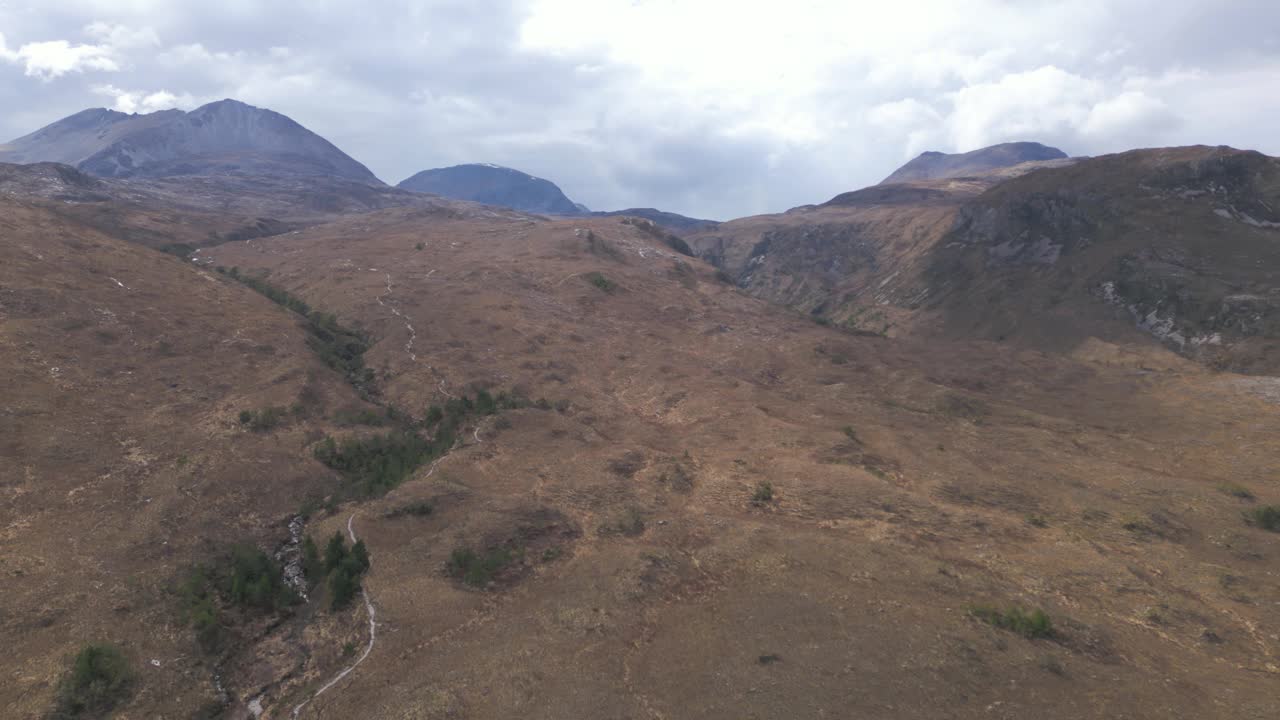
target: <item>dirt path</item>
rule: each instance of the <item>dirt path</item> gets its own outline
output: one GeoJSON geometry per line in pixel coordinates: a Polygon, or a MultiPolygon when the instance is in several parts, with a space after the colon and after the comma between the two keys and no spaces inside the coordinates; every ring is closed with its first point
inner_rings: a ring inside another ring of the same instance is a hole
{"type": "MultiPolygon", "coordinates": [[[[369,656],[376,642],[376,612],[369,596],[368,590],[362,585],[361,594],[369,619],[369,640],[361,656],[352,664],[335,675],[332,679],[293,709],[291,716],[293,720],[297,720],[301,712],[306,706],[346,677],[369,656]]],[[[432,476],[441,462],[451,455],[453,447],[450,452],[436,459],[422,479],[424,480],[432,476]]],[[[352,544],[358,542],[353,526],[355,512],[348,519],[347,528],[352,544]]],[[[479,434],[479,423],[472,433],[477,445],[483,442],[479,434]]]]}
{"type": "MultiPolygon", "coordinates": [[[[361,595],[369,618],[369,637],[367,645],[360,657],[352,664],[340,672],[327,683],[292,710],[292,717],[296,720],[305,706],[334,686],[348,675],[368,657],[376,643],[376,611],[370,599],[367,589],[361,585],[361,595]]],[[[353,528],[354,513],[348,518],[347,529],[353,544],[358,541],[353,528]]]]}
{"type": "Polygon", "coordinates": [[[385,273],[386,283],[386,293],[376,298],[379,305],[389,309],[393,314],[401,319],[405,326],[409,334],[409,338],[405,345],[405,352],[413,362],[417,363],[417,357],[413,350],[414,343],[416,339],[416,332],[406,315],[393,305],[388,302],[383,302],[384,297],[390,300],[393,290],[393,284],[390,272],[385,273]]]}
{"type": "MultiPolygon", "coordinates": [[[[393,283],[390,272],[385,272],[386,292],[375,297],[379,305],[387,309],[402,321],[408,333],[408,339],[404,347],[405,353],[413,363],[418,363],[418,358],[414,349],[417,337],[416,330],[410,322],[408,316],[392,303],[393,283]]],[[[427,368],[438,378],[437,390],[447,398],[456,397],[445,388],[446,382],[443,374],[438,371],[432,364],[426,363],[427,368]]],[[[433,274],[436,270],[432,269],[427,275],[433,274]]]]}

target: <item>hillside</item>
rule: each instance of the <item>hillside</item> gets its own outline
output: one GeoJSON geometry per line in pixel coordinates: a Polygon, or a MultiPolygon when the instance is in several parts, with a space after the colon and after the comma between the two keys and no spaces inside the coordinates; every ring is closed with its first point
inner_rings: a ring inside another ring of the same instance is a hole
{"type": "Polygon", "coordinates": [[[7,379],[4,406],[0,414],[4,528],[0,532],[5,592],[0,595],[0,626],[7,650],[0,664],[6,718],[44,718],[68,658],[87,643],[107,641],[127,647],[141,678],[132,701],[139,717],[194,717],[198,709],[216,702],[219,671],[232,683],[233,667],[254,668],[257,656],[250,649],[261,628],[251,622],[234,629],[235,640],[220,659],[200,655],[174,589],[194,565],[216,561],[236,542],[274,548],[287,534],[286,523],[307,497],[331,493],[337,484],[331,472],[295,448],[331,426],[326,418],[340,408],[363,406],[355,391],[313,353],[299,319],[251,290],[162,253],[120,240],[29,203],[0,198],[0,367],[7,379]],[[237,419],[240,413],[272,407],[293,408],[271,432],[254,432],[237,419]]]}
{"type": "Polygon", "coordinates": [[[995,145],[964,153],[950,154],[933,151],[923,153],[896,170],[880,183],[881,185],[982,175],[996,169],[1015,166],[1024,163],[1063,160],[1068,158],[1067,154],[1058,149],[1033,142],[1015,142],[995,145]]]}
{"type": "MultiPolygon", "coordinates": [[[[1140,356],[1098,342],[1082,360],[979,343],[857,337],[816,325],[732,291],[703,266],[677,257],[637,228],[614,221],[448,217],[393,209],[258,243],[222,245],[210,252],[212,263],[255,272],[367,326],[379,340],[369,357],[398,405],[419,409],[470,386],[548,399],[483,422],[454,456],[376,501],[342,509],[315,525],[322,536],[353,514],[376,559],[367,585],[384,628],[370,656],[342,687],[308,704],[317,714],[506,717],[819,715],[853,708],[870,715],[979,717],[996,702],[1012,717],[1214,715],[1219,705],[1257,716],[1272,701],[1257,673],[1275,665],[1277,646],[1251,630],[1274,621],[1274,607],[1251,601],[1277,589],[1257,563],[1279,551],[1278,537],[1248,526],[1239,515],[1246,503],[1218,488],[1236,482],[1270,502],[1275,491],[1267,470],[1280,415],[1237,378],[1205,374],[1160,349],[1140,356]],[[968,608],[980,605],[1044,607],[1059,630],[1055,640],[1027,640],[976,621],[968,608]],[[460,547],[509,558],[478,591],[449,577],[450,559],[460,547]],[[426,518],[404,518],[394,511],[425,501],[435,509],[426,518]],[[1247,406],[1250,424],[1233,422],[1247,406]]],[[[289,685],[266,697],[268,707],[290,707],[303,688],[289,685]]],[[[299,678],[312,688],[326,674],[316,667],[299,678]]]]}
{"type": "Polygon", "coordinates": [[[1127,344],[1161,344],[1213,365],[1255,372],[1273,372],[1280,360],[1269,348],[1277,334],[1270,307],[1277,219],[1269,208],[1277,207],[1276,159],[1220,147],[1136,151],[1026,172],[1013,168],[982,177],[873,187],[781,215],[738,220],[687,238],[697,253],[723,267],[749,292],[863,330],[881,333],[1005,340],[1056,351],[1071,350],[1092,337],[1127,344]]]}
{"type": "Polygon", "coordinates": [[[104,177],[157,177],[222,174],[331,176],[373,185],[381,184],[370,171],[327,141],[284,115],[231,100],[211,103],[186,113],[174,109],[145,115],[130,115],[101,109],[85,110],[0,147],[0,163],[59,162],[74,165],[85,172],[104,177]]]}

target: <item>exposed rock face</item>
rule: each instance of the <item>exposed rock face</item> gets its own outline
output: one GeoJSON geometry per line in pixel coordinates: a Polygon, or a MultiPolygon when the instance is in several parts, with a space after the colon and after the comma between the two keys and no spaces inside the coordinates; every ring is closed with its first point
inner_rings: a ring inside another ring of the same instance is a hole
{"type": "Polygon", "coordinates": [[[381,184],[369,170],[321,137],[283,115],[232,100],[222,100],[186,113],[173,110],[144,115],[131,115],[100,109],[83,111],[12,142],[0,149],[0,161],[25,163],[41,161],[63,162],[100,177],[157,177],[226,174],[309,176],[333,176],[370,184],[381,184]]]}
{"type": "Polygon", "coordinates": [[[927,180],[961,177],[982,174],[997,168],[1014,166],[1023,163],[1067,159],[1067,154],[1058,149],[1033,142],[1016,142],[995,145],[965,153],[950,154],[933,151],[923,153],[897,170],[881,182],[882,185],[927,180]]]}
{"type": "Polygon", "coordinates": [[[417,192],[430,193],[449,198],[472,201],[529,212],[547,214],[574,215],[579,213],[578,207],[552,182],[509,168],[488,164],[466,164],[422,171],[399,183],[396,187],[417,192]]]}

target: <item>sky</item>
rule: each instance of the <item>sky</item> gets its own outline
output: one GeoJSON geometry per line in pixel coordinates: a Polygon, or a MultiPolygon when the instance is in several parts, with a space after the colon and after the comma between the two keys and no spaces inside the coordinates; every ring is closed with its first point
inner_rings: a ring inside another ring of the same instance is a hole
{"type": "Polygon", "coordinates": [[[1139,147],[1219,143],[1280,155],[1280,6],[1276,0],[1069,0],[914,0],[907,2],[844,0],[359,0],[201,0],[0,0],[0,141],[10,140],[89,106],[136,112],[192,107],[228,97],[282,112],[327,138],[392,184],[422,169],[472,162],[504,164],[554,181],[574,200],[597,210],[647,206],[715,220],[783,210],[877,182],[922,150],[961,152],[1004,141],[1036,140],[1076,155],[1096,155],[1139,147]]]}

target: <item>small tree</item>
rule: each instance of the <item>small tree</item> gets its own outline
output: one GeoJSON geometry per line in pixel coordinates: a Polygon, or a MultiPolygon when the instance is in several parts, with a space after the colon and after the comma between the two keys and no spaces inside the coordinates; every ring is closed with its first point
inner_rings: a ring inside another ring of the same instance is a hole
{"type": "Polygon", "coordinates": [[[105,644],[88,644],[74,658],[70,674],[60,682],[57,693],[57,703],[54,718],[70,718],[106,715],[132,692],[135,676],[122,652],[115,645],[105,644]]]}
{"type": "Polygon", "coordinates": [[[363,540],[358,540],[352,547],[351,556],[359,570],[362,573],[370,568],[370,560],[366,545],[363,540]]]}
{"type": "Polygon", "coordinates": [[[352,567],[350,559],[331,574],[329,584],[331,609],[339,610],[348,606],[360,588],[357,574],[351,573],[352,567]]]}
{"type": "Polygon", "coordinates": [[[303,570],[306,577],[310,584],[314,585],[322,577],[324,568],[319,553],[317,546],[311,536],[307,535],[302,542],[303,570]]]}
{"type": "Polygon", "coordinates": [[[325,552],[325,571],[332,571],[340,566],[347,557],[347,552],[344,540],[341,532],[335,532],[328,542],[325,552]]]}

